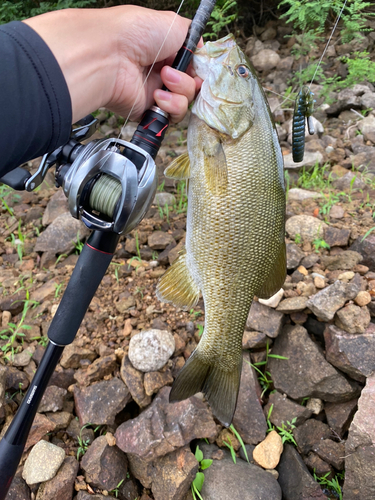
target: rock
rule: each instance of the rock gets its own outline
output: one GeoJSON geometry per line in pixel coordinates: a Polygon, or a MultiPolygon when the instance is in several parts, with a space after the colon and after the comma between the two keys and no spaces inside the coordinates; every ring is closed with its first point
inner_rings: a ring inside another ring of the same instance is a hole
{"type": "Polygon", "coordinates": [[[350,171],[342,177],[334,180],[333,184],[335,188],[342,191],[354,189],[364,189],[366,185],[359,174],[350,171]]]}
{"type": "Polygon", "coordinates": [[[97,354],[90,350],[85,348],[79,347],[73,343],[67,346],[66,346],[63,352],[60,362],[61,366],[65,368],[70,368],[77,369],[81,367],[80,360],[86,359],[92,362],[97,358],[97,354]]]}
{"type": "Polygon", "coordinates": [[[287,262],[287,269],[296,269],[305,255],[296,244],[292,243],[288,243],[290,244],[286,244],[287,262]]]}
{"type": "Polygon", "coordinates": [[[279,312],[256,301],[253,301],[246,323],[246,328],[249,330],[254,330],[265,333],[269,337],[276,338],[280,332],[282,328],[284,317],[283,313],[279,312]]]}
{"type": "Polygon", "coordinates": [[[254,369],[251,367],[248,353],[243,353],[243,360],[240,387],[236,408],[233,419],[233,424],[245,443],[250,444],[257,444],[265,438],[267,427],[266,421],[262,409],[258,396],[260,389],[258,380],[254,369]]]}
{"type": "Polygon", "coordinates": [[[74,375],[74,377],[81,386],[87,386],[92,383],[101,379],[105,376],[110,374],[117,369],[116,356],[117,355],[113,354],[108,356],[102,357],[97,359],[85,369],[78,369],[74,375]]]}
{"type": "Polygon", "coordinates": [[[334,475],[333,469],[328,463],[321,459],[318,455],[313,452],[309,452],[307,456],[303,458],[304,462],[310,470],[314,472],[318,477],[324,476],[326,474],[330,474],[334,475]]]}
{"type": "Polygon", "coordinates": [[[79,468],[79,464],[75,457],[69,456],[64,459],[64,460],[55,477],[49,481],[40,486],[35,500],[71,500],[73,496],[73,490],[74,484],[79,468]]]}
{"type": "Polygon", "coordinates": [[[38,409],[40,413],[50,412],[54,412],[62,410],[63,408],[65,397],[67,394],[67,390],[56,386],[50,385],[46,389],[38,409]]]}
{"type": "Polygon", "coordinates": [[[354,304],[348,304],[337,312],[335,320],[335,323],[337,327],[342,329],[349,333],[353,334],[364,333],[370,323],[371,317],[368,309],[366,306],[360,307],[354,304]]]}
{"type": "Polygon", "coordinates": [[[334,316],[337,310],[339,310],[345,303],[347,301],[355,298],[360,290],[360,285],[354,282],[346,284],[338,280],[336,282],[320,291],[308,300],[306,306],[320,319],[324,321],[330,321],[334,316]]]}
{"type": "Polygon", "coordinates": [[[295,439],[297,443],[298,449],[303,455],[307,455],[308,452],[312,451],[315,444],[321,442],[321,440],[331,438],[331,432],[328,426],[324,423],[318,420],[313,419],[309,419],[300,426],[293,430],[293,434],[295,439]]]}
{"type": "Polygon", "coordinates": [[[276,308],[280,302],[284,295],[284,290],[281,288],[278,292],[268,299],[258,299],[259,303],[272,308],[276,308]]]}
{"type": "Polygon", "coordinates": [[[371,302],[371,296],[368,292],[364,291],[360,291],[354,300],[354,301],[357,305],[361,307],[365,306],[371,302]]]}
{"type": "Polygon", "coordinates": [[[324,333],[326,349],[326,359],[333,365],[342,371],[346,373],[352,378],[364,383],[365,378],[370,376],[375,370],[375,325],[371,326],[361,335],[350,334],[333,325],[328,325],[324,333]]]}
{"type": "Polygon", "coordinates": [[[16,367],[24,367],[28,366],[31,360],[32,355],[35,350],[34,346],[29,346],[28,348],[19,353],[14,355],[12,361],[12,365],[16,367]]]}
{"type": "Polygon", "coordinates": [[[337,254],[332,256],[321,256],[321,262],[325,267],[327,269],[331,271],[338,270],[350,270],[357,264],[362,261],[362,256],[357,252],[349,250],[337,254]]]}
{"type": "Polygon", "coordinates": [[[349,381],[327,362],[317,344],[310,339],[305,328],[301,326],[293,326],[287,325],[276,339],[271,353],[289,358],[281,359],[271,358],[268,362],[269,370],[276,389],[294,399],[309,397],[316,397],[325,401],[338,402],[352,399],[359,393],[359,387],[353,382],[349,381]]]}
{"type": "Polygon", "coordinates": [[[119,301],[115,302],[115,306],[117,310],[120,314],[123,314],[130,309],[134,307],[136,303],[135,298],[133,295],[128,296],[130,297],[120,299],[119,301]]]}
{"type": "MultiPolygon", "coordinates": [[[[81,491],[83,490],[79,491],[77,497],[76,496],[74,500],[107,500],[108,498],[108,496],[101,495],[99,494],[91,495],[93,494],[86,492],[88,491],[81,491]]],[[[144,500],[142,496],[141,500],[144,500]]],[[[145,499],[146,500],[148,500],[149,497],[145,499]]]]}
{"type": "Polygon", "coordinates": [[[120,371],[121,377],[130,392],[131,395],[135,402],[142,408],[143,408],[149,405],[151,401],[151,397],[146,395],[144,385],[143,383],[144,379],[144,373],[140,371],[135,369],[131,363],[127,355],[123,357],[120,371]]]}
{"type": "Polygon", "coordinates": [[[324,231],[328,225],[316,218],[308,215],[296,215],[289,218],[286,222],[286,231],[292,239],[295,239],[296,235],[299,234],[303,242],[309,242],[311,243],[318,238],[323,236],[324,231]]]}
{"type": "Polygon", "coordinates": [[[336,470],[342,470],[344,466],[345,450],[345,443],[339,443],[335,442],[330,439],[324,439],[313,445],[313,450],[320,458],[333,466],[336,470]]]}
{"type": "Polygon", "coordinates": [[[27,484],[31,485],[53,479],[64,460],[65,456],[64,450],[46,441],[41,440],[33,447],[26,460],[23,471],[22,476],[25,480],[27,484]]]}
{"type": "Polygon", "coordinates": [[[363,237],[358,238],[350,248],[350,249],[358,252],[363,256],[362,264],[369,267],[370,271],[375,271],[375,236],[372,232],[367,238],[363,240],[363,237]]]}
{"type": "Polygon", "coordinates": [[[95,438],[95,435],[93,429],[86,427],[82,427],[79,422],[78,417],[74,417],[71,421],[66,431],[66,434],[74,439],[78,443],[79,440],[81,440],[87,444],[91,444],[95,438]]]}
{"type": "Polygon", "coordinates": [[[288,200],[289,202],[294,201],[302,201],[313,198],[323,198],[322,194],[312,191],[310,191],[298,188],[290,188],[288,192],[288,200]]]}
{"type": "Polygon", "coordinates": [[[56,287],[57,289],[58,283],[53,279],[47,282],[40,287],[35,290],[31,293],[31,298],[37,302],[42,302],[48,298],[48,297],[52,298],[56,292],[56,287]]]}
{"type": "Polygon", "coordinates": [[[322,165],[323,163],[323,154],[319,151],[313,152],[309,151],[305,151],[303,161],[296,164],[293,160],[292,153],[287,154],[283,157],[284,161],[284,169],[288,170],[299,169],[303,167],[313,167],[317,164],[322,165]]]}
{"type": "Polygon", "coordinates": [[[31,500],[31,493],[29,488],[24,480],[21,476],[20,472],[17,472],[9,488],[8,492],[6,496],[6,500],[31,500]]]}
{"type": "Polygon", "coordinates": [[[70,413],[66,411],[62,411],[60,412],[52,413],[47,413],[46,416],[49,420],[55,424],[55,431],[66,429],[69,425],[73,417],[74,416],[70,413]]]}
{"type": "Polygon", "coordinates": [[[66,213],[69,213],[69,208],[68,201],[65,195],[64,191],[59,189],[60,190],[56,191],[49,201],[44,211],[43,216],[42,222],[43,226],[47,226],[50,224],[59,216],[66,213]]]}
{"type": "Polygon", "coordinates": [[[276,391],[270,394],[268,402],[264,409],[266,415],[268,415],[272,404],[273,406],[271,414],[269,418],[272,424],[278,427],[282,427],[283,424],[287,426],[287,422],[291,422],[295,417],[295,425],[298,426],[305,422],[309,418],[311,417],[312,411],[305,407],[290,400],[285,396],[276,391]]]}
{"type": "Polygon", "coordinates": [[[211,466],[204,471],[205,478],[201,494],[204,500],[257,500],[264,499],[281,500],[281,491],[277,481],[272,475],[255,465],[249,464],[239,459],[235,465],[231,458],[227,457],[220,461],[214,460],[211,466]]]}
{"type": "Polygon", "coordinates": [[[154,496],[155,500],[183,500],[186,493],[190,490],[191,484],[194,479],[199,467],[198,463],[188,445],[164,456],[156,459],[153,463],[153,468],[151,482],[151,490],[154,496]]]}
{"type": "Polygon", "coordinates": [[[207,404],[194,397],[170,405],[168,401],[170,391],[170,387],[163,387],[159,392],[149,408],[144,411],[136,418],[125,422],[118,427],[115,434],[117,445],[123,452],[134,454],[149,462],[158,457],[163,456],[189,443],[194,439],[201,438],[215,438],[217,434],[216,425],[207,404]]]}
{"type": "Polygon", "coordinates": [[[116,446],[109,446],[105,436],[100,436],[92,442],[82,459],[81,466],[85,473],[86,482],[92,486],[104,489],[108,491],[113,489],[118,485],[120,481],[125,479],[127,474],[128,464],[125,454],[116,446]]]}
{"type": "Polygon", "coordinates": [[[308,297],[302,296],[298,296],[296,297],[292,297],[282,300],[276,309],[276,311],[278,311],[285,314],[291,314],[297,312],[302,311],[306,309],[306,305],[308,301],[308,297]]]}
{"type": "Polygon", "coordinates": [[[307,401],[306,408],[306,409],[311,411],[313,414],[318,415],[321,413],[324,407],[324,404],[322,400],[318,398],[311,398],[307,401]]]}
{"type": "Polygon", "coordinates": [[[176,199],[174,195],[170,193],[164,192],[157,192],[154,198],[153,204],[156,205],[163,207],[167,204],[168,206],[172,206],[176,204],[176,199]]]}
{"type": "Polygon", "coordinates": [[[45,416],[39,413],[37,413],[33,421],[27,441],[25,447],[25,452],[32,446],[39,442],[47,433],[53,431],[57,425],[45,416]]]}
{"type": "Polygon", "coordinates": [[[329,213],[330,218],[336,219],[340,219],[344,217],[345,210],[341,206],[337,205],[333,205],[329,213]]]}
{"type": "Polygon", "coordinates": [[[349,241],[350,233],[350,229],[338,229],[330,226],[325,229],[324,235],[324,239],[330,247],[339,246],[347,246],[349,241]]]}
{"type": "Polygon", "coordinates": [[[18,314],[23,311],[24,304],[24,300],[26,300],[26,294],[24,290],[7,296],[6,296],[0,300],[0,311],[6,311],[10,312],[13,316],[18,314]]]}
{"type": "Polygon", "coordinates": [[[339,403],[326,403],[324,408],[327,419],[328,424],[333,431],[337,433],[341,439],[348,429],[357,406],[358,399],[356,398],[347,402],[339,403]]]}
{"type": "Polygon", "coordinates": [[[164,386],[172,384],[174,380],[170,370],[165,370],[167,371],[161,372],[157,371],[145,373],[144,380],[144,385],[145,391],[147,396],[151,396],[164,386]]]}
{"type": "Polygon", "coordinates": [[[69,253],[74,249],[77,241],[77,234],[79,234],[79,239],[82,240],[88,236],[90,232],[89,230],[81,221],[74,218],[69,213],[65,213],[58,216],[37,239],[34,251],[39,252],[51,252],[56,254],[69,253]]]}
{"type": "Polygon", "coordinates": [[[122,381],[115,377],[111,380],[99,382],[88,387],[81,388],[74,386],[74,396],[76,412],[80,420],[80,425],[82,426],[88,423],[96,425],[110,425],[114,424],[115,417],[126,405],[131,399],[128,389],[122,381]]]}
{"type": "Polygon", "coordinates": [[[74,376],[74,370],[69,368],[70,369],[65,369],[60,366],[58,366],[52,375],[50,381],[50,385],[54,385],[60,387],[64,389],[68,389],[71,385],[75,383],[74,376]]]}
{"type": "Polygon", "coordinates": [[[279,477],[278,481],[281,487],[284,500],[327,500],[327,497],[323,493],[320,486],[313,478],[298,453],[293,446],[286,444],[279,464],[277,470],[279,473],[279,477]]]}
{"type": "Polygon", "coordinates": [[[343,491],[345,500],[372,500],[374,497],[375,485],[375,463],[374,459],[375,449],[375,428],[373,424],[373,419],[368,417],[375,414],[375,374],[367,379],[365,387],[358,402],[358,409],[351,424],[345,450],[345,481],[343,491]]]}
{"type": "Polygon", "coordinates": [[[143,372],[157,371],[163,367],[174,353],[175,347],[175,342],[174,338],[168,330],[157,330],[153,329],[149,330],[143,331],[135,335],[130,339],[128,356],[133,366],[137,369],[143,372]]]}
{"type": "Polygon", "coordinates": [[[274,430],[267,435],[266,439],[257,445],[253,451],[253,458],[256,463],[262,467],[266,469],[274,469],[278,465],[283,449],[283,445],[282,440],[279,434],[274,430]]]}
{"type": "Polygon", "coordinates": [[[280,61],[280,56],[274,51],[270,49],[262,49],[259,53],[251,57],[250,59],[256,70],[261,71],[268,71],[276,67],[280,61]]]}
{"type": "Polygon", "coordinates": [[[266,347],[268,342],[270,342],[268,338],[265,333],[254,331],[246,331],[245,329],[245,331],[242,338],[242,349],[257,349],[266,347]]]}
{"type": "Polygon", "coordinates": [[[175,241],[171,234],[163,232],[164,231],[155,231],[149,236],[148,241],[148,245],[151,249],[156,250],[163,250],[169,245],[175,241]]]}

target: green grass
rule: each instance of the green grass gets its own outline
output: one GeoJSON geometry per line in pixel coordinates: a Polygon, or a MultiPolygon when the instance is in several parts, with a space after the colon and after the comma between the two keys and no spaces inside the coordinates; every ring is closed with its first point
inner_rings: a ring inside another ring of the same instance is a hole
{"type": "Polygon", "coordinates": [[[340,485],[339,480],[343,481],[345,476],[345,472],[343,471],[335,475],[332,479],[328,479],[329,473],[328,473],[323,476],[317,476],[314,469],[314,478],[320,485],[325,487],[340,500],[343,500],[342,490],[340,485]]]}
{"type": "Polygon", "coordinates": [[[268,427],[267,432],[270,432],[274,430],[280,435],[283,444],[288,443],[295,445],[297,448],[297,444],[294,438],[293,434],[293,430],[296,428],[295,424],[298,418],[294,417],[291,421],[287,421],[286,424],[283,421],[281,426],[274,426],[270,420],[273,409],[273,403],[268,411],[267,420],[267,425],[268,427]]]}
{"type": "Polygon", "coordinates": [[[199,463],[199,470],[196,474],[195,478],[191,485],[191,489],[192,495],[194,500],[203,500],[203,499],[200,493],[202,489],[204,482],[205,477],[203,471],[210,467],[212,463],[212,459],[204,459],[203,452],[199,449],[198,445],[195,452],[195,457],[199,463]]]}

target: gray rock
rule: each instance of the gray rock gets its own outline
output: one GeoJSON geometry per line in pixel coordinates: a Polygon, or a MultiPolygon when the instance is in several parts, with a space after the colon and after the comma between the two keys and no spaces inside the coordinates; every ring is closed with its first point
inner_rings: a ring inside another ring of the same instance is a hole
{"type": "Polygon", "coordinates": [[[347,246],[349,240],[350,234],[350,229],[340,229],[329,226],[324,233],[324,239],[330,247],[339,246],[347,246]]]}
{"type": "Polygon", "coordinates": [[[14,478],[7,493],[6,500],[31,500],[31,493],[29,488],[26,483],[21,476],[19,471],[14,478]]]}
{"type": "Polygon", "coordinates": [[[307,455],[313,448],[315,444],[321,442],[321,440],[331,438],[331,432],[328,426],[324,423],[318,420],[313,419],[309,419],[300,426],[293,430],[293,434],[295,439],[297,443],[298,449],[303,455],[307,455]]]}
{"type": "Polygon", "coordinates": [[[92,383],[96,381],[100,380],[105,376],[110,374],[118,368],[116,361],[116,354],[111,354],[97,359],[85,369],[80,369],[75,372],[74,377],[77,382],[82,386],[87,386],[92,383]]]}
{"type": "Polygon", "coordinates": [[[360,307],[354,304],[348,304],[337,312],[335,320],[335,323],[337,327],[342,329],[349,333],[353,334],[364,333],[370,323],[371,317],[368,309],[366,306],[360,307]]]}
{"type": "Polygon", "coordinates": [[[258,380],[255,371],[250,364],[249,353],[244,353],[240,386],[237,404],[233,419],[233,425],[240,434],[244,442],[248,444],[257,444],[263,440],[266,435],[267,425],[258,396],[260,389],[258,380]]]}
{"type": "Polygon", "coordinates": [[[143,372],[147,372],[156,371],[162,368],[167,362],[173,354],[175,350],[175,342],[174,338],[169,331],[152,329],[140,332],[132,337],[129,344],[129,349],[128,356],[133,366],[137,369],[143,372]]]}
{"type": "Polygon", "coordinates": [[[37,252],[51,252],[57,254],[68,253],[74,249],[77,241],[77,233],[79,237],[80,242],[89,235],[90,231],[82,222],[72,217],[68,212],[57,217],[37,239],[34,249],[37,252]]]}
{"type": "Polygon", "coordinates": [[[306,306],[320,319],[324,321],[329,321],[333,318],[337,310],[344,306],[344,305],[347,300],[351,300],[355,298],[360,290],[360,285],[355,282],[352,282],[347,284],[337,280],[336,282],[320,291],[308,300],[306,306]]]}
{"type": "Polygon", "coordinates": [[[324,409],[329,427],[335,432],[342,438],[345,433],[348,429],[351,422],[353,416],[357,408],[358,399],[356,398],[347,402],[339,403],[326,403],[324,409]]]}
{"type": "Polygon", "coordinates": [[[275,342],[271,353],[287,357],[289,359],[281,359],[271,358],[268,365],[275,388],[293,399],[298,399],[306,397],[316,397],[326,401],[343,401],[352,399],[359,393],[359,388],[354,382],[350,382],[326,361],[317,344],[312,341],[303,326],[286,326],[275,342]]]}
{"type": "Polygon", "coordinates": [[[330,439],[323,439],[313,445],[313,451],[323,460],[334,467],[337,470],[342,470],[344,466],[345,450],[345,445],[343,442],[337,443],[330,439]]]}
{"type": "Polygon", "coordinates": [[[356,174],[350,171],[342,177],[334,180],[333,183],[334,187],[339,190],[360,189],[365,188],[366,184],[362,179],[360,174],[356,174]]]}
{"type": "Polygon", "coordinates": [[[242,339],[242,349],[256,349],[265,348],[270,341],[266,334],[262,332],[253,331],[249,331],[245,330],[242,339]]]}
{"type": "Polygon", "coordinates": [[[210,410],[207,404],[195,397],[173,404],[169,404],[170,387],[163,387],[153,401],[151,405],[136,418],[125,422],[118,427],[115,434],[117,446],[126,453],[136,455],[145,461],[150,462],[185,445],[198,438],[215,438],[218,432],[210,410]]]}
{"type": "Polygon", "coordinates": [[[279,473],[279,477],[278,481],[282,490],[284,500],[327,500],[327,498],[322,491],[320,485],[316,482],[314,480],[300,456],[293,446],[286,444],[279,464],[277,470],[279,473]]]}
{"type": "Polygon", "coordinates": [[[163,207],[167,204],[168,206],[172,206],[176,203],[176,199],[174,195],[170,193],[164,192],[157,192],[154,199],[153,204],[163,207]]]}
{"type": "Polygon", "coordinates": [[[21,352],[14,355],[12,359],[12,365],[16,367],[24,367],[28,366],[31,360],[32,355],[35,350],[35,346],[30,346],[26,349],[25,349],[21,352]]]}
{"type": "Polygon", "coordinates": [[[296,269],[299,265],[301,261],[305,256],[304,252],[295,244],[291,243],[286,245],[287,259],[287,269],[296,269]]]}
{"type": "Polygon", "coordinates": [[[66,213],[69,213],[69,207],[67,198],[63,190],[57,190],[49,201],[43,214],[42,225],[47,226],[50,224],[59,216],[66,213]]]}
{"type": "Polygon", "coordinates": [[[172,243],[176,243],[172,235],[163,231],[154,231],[148,238],[148,245],[151,249],[156,250],[163,250],[169,245],[172,243]]]}
{"type": "Polygon", "coordinates": [[[79,464],[75,457],[69,456],[65,458],[63,463],[54,478],[40,486],[37,495],[36,500],[71,500],[73,496],[73,490],[74,484],[79,468],[79,464]]]}
{"type": "Polygon", "coordinates": [[[66,346],[63,352],[60,362],[61,366],[65,368],[72,368],[77,369],[81,367],[80,361],[87,358],[90,362],[94,361],[97,357],[96,353],[88,349],[80,347],[73,343],[67,346],[66,346]]]}
{"type": "Polygon", "coordinates": [[[108,491],[114,489],[120,481],[126,478],[128,463],[125,454],[116,446],[109,446],[106,436],[100,436],[90,445],[81,462],[81,466],[85,473],[86,482],[95,487],[101,488],[108,491]]]}
{"type": "Polygon", "coordinates": [[[352,250],[359,252],[363,256],[362,265],[369,267],[370,271],[375,271],[375,236],[372,232],[366,239],[362,241],[363,237],[358,238],[350,248],[352,250]]]}
{"type": "Polygon", "coordinates": [[[314,198],[318,199],[323,197],[322,194],[316,192],[298,188],[290,188],[288,192],[288,200],[289,202],[294,201],[303,201],[309,199],[314,198]]]}
{"type": "Polygon", "coordinates": [[[86,492],[88,491],[81,491],[83,490],[79,491],[77,497],[76,496],[74,500],[108,500],[108,496],[106,496],[98,494],[92,495],[93,494],[86,492]]]}
{"type": "Polygon", "coordinates": [[[201,493],[202,497],[206,500],[271,500],[281,500],[282,496],[280,487],[273,476],[259,467],[240,460],[235,464],[229,457],[219,461],[214,460],[212,464],[208,469],[204,471],[205,479],[201,493]]]}
{"type": "Polygon", "coordinates": [[[290,297],[285,299],[281,301],[276,309],[276,311],[286,314],[291,314],[296,312],[303,311],[307,307],[308,297],[306,296],[298,296],[296,297],[290,297]]]}
{"type": "Polygon", "coordinates": [[[323,163],[323,156],[321,152],[317,151],[315,152],[305,151],[303,161],[296,164],[293,160],[292,153],[287,154],[283,157],[284,161],[284,169],[288,170],[299,169],[303,167],[313,167],[317,164],[322,165],[323,163]]]}
{"type": "Polygon", "coordinates": [[[52,412],[56,412],[62,410],[64,405],[65,397],[67,394],[67,390],[53,385],[49,385],[46,389],[38,409],[39,413],[52,412]]]}
{"type": "Polygon", "coordinates": [[[361,382],[365,382],[365,377],[370,377],[375,370],[375,325],[371,324],[364,334],[358,335],[349,334],[333,325],[328,325],[324,333],[326,352],[326,359],[333,365],[342,371],[346,373],[352,378],[361,382]]]}
{"type": "Polygon", "coordinates": [[[314,217],[307,215],[297,215],[293,216],[286,221],[286,230],[289,235],[294,240],[298,233],[301,237],[302,241],[311,243],[318,238],[323,236],[324,231],[327,226],[325,223],[314,217]]]}
{"type": "Polygon", "coordinates": [[[276,391],[270,394],[268,402],[264,409],[266,415],[268,415],[271,407],[273,405],[271,414],[269,420],[276,426],[281,427],[284,422],[286,426],[288,421],[290,422],[296,417],[295,425],[298,426],[304,423],[307,419],[311,417],[312,413],[309,409],[288,399],[285,395],[280,394],[280,393],[276,391]]]}
{"type": "Polygon", "coordinates": [[[350,427],[345,452],[346,457],[345,462],[345,481],[343,491],[345,500],[373,500],[375,493],[375,463],[374,459],[375,449],[375,428],[373,424],[373,419],[368,417],[375,414],[375,374],[367,379],[365,387],[358,402],[358,410],[355,415],[352,423],[350,427]]]}
{"type": "Polygon", "coordinates": [[[111,380],[99,382],[88,387],[80,388],[76,385],[74,389],[75,410],[80,420],[80,426],[90,423],[97,425],[112,425],[116,416],[126,405],[131,399],[129,391],[122,381],[115,377],[111,380]]]}
{"type": "Polygon", "coordinates": [[[350,250],[336,254],[332,256],[321,256],[321,262],[325,267],[327,269],[331,271],[338,270],[349,270],[353,269],[356,265],[362,261],[362,257],[360,253],[350,250]]]}
{"type": "Polygon", "coordinates": [[[254,330],[265,333],[269,337],[276,338],[280,332],[282,328],[284,316],[283,313],[279,312],[256,301],[253,301],[246,324],[246,328],[249,330],[254,330]]]}
{"type": "Polygon", "coordinates": [[[371,115],[370,115],[361,120],[358,124],[358,128],[362,133],[364,136],[365,140],[369,140],[373,135],[375,128],[375,116],[371,115]]]}
{"type": "Polygon", "coordinates": [[[48,481],[54,477],[63,462],[65,458],[65,451],[61,448],[45,441],[41,440],[33,447],[25,463],[22,475],[28,485],[32,485],[41,482],[48,481]]]}
{"type": "Polygon", "coordinates": [[[144,373],[134,368],[130,361],[127,355],[123,357],[120,371],[121,377],[129,391],[134,401],[142,408],[143,408],[149,405],[151,401],[151,397],[146,394],[144,384],[144,373]]]}
{"type": "Polygon", "coordinates": [[[267,71],[272,69],[276,67],[280,60],[280,56],[274,51],[270,49],[263,49],[260,51],[250,59],[255,68],[259,71],[267,71]]]}

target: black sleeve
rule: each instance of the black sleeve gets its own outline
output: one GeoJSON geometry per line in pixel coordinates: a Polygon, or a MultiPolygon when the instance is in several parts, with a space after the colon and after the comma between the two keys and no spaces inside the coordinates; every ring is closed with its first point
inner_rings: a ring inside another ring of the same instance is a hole
{"type": "Polygon", "coordinates": [[[71,127],[72,113],[70,96],[64,76],[54,56],[48,46],[34,30],[24,23],[20,22],[12,22],[5,25],[0,26],[0,177],[25,162],[53,150],[68,140],[71,127]]]}

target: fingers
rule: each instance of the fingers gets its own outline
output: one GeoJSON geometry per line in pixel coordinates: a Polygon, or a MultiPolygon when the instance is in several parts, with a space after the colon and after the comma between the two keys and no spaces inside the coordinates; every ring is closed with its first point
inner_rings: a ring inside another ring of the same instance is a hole
{"type": "Polygon", "coordinates": [[[158,89],[154,93],[154,98],[157,105],[163,110],[169,113],[171,122],[176,123],[180,122],[186,114],[188,107],[188,100],[186,96],[165,91],[158,89]]]}

